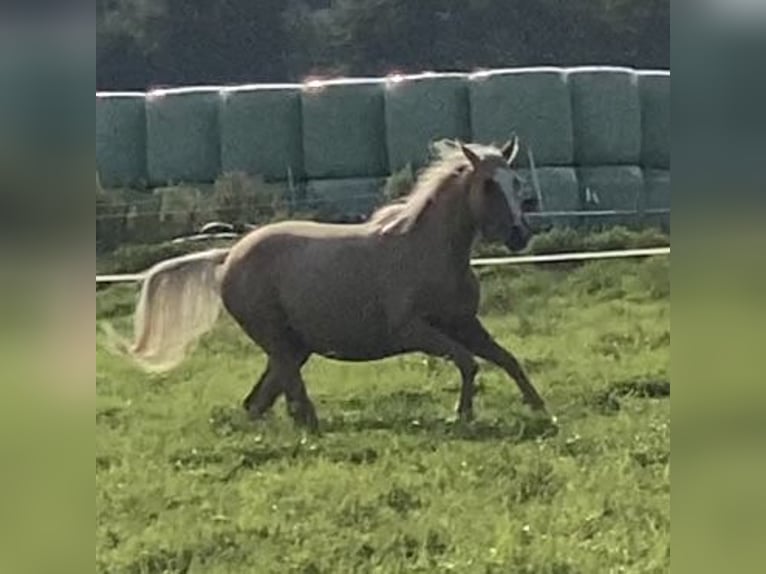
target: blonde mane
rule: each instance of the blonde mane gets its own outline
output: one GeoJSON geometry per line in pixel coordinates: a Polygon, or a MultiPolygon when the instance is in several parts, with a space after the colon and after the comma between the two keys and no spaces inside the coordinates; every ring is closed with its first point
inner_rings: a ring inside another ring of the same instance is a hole
{"type": "MultiPolygon", "coordinates": [[[[382,234],[405,234],[414,228],[430,205],[435,202],[442,190],[470,164],[457,143],[450,140],[444,140],[434,143],[432,147],[435,158],[418,176],[412,190],[408,195],[380,208],[372,214],[369,220],[382,234]]],[[[500,156],[500,152],[493,147],[471,144],[467,146],[481,157],[500,156]]]]}

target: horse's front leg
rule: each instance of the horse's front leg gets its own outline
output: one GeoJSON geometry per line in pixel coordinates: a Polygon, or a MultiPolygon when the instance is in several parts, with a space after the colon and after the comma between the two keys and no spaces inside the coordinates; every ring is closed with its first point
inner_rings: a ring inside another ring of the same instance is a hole
{"type": "Polygon", "coordinates": [[[475,316],[458,321],[453,322],[447,330],[452,337],[458,341],[474,354],[479,357],[491,362],[505,370],[515,382],[522,394],[524,402],[535,410],[542,411],[546,410],[545,402],[530,381],[517,359],[512,354],[497,343],[475,316]]]}
{"type": "Polygon", "coordinates": [[[464,420],[470,420],[473,416],[474,379],[478,370],[478,366],[471,352],[458,342],[440,330],[420,319],[412,319],[399,333],[398,342],[404,352],[419,352],[448,359],[453,362],[460,372],[462,381],[460,397],[457,409],[458,416],[464,420]]]}
{"type": "Polygon", "coordinates": [[[271,365],[269,361],[266,368],[252,389],[243,402],[243,406],[253,418],[260,418],[272,407],[283,390],[276,380],[273,380],[271,365]]]}

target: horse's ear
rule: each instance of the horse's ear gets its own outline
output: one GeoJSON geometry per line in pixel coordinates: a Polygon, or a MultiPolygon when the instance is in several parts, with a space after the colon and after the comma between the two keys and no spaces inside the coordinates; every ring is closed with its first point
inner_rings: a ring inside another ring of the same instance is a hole
{"type": "Polygon", "coordinates": [[[512,138],[502,147],[501,152],[503,157],[506,161],[509,166],[513,163],[519,151],[519,140],[517,135],[513,134],[512,138]]]}
{"type": "Polygon", "coordinates": [[[481,162],[481,160],[477,154],[460,141],[459,145],[462,152],[470,162],[474,170],[477,170],[481,162]]]}

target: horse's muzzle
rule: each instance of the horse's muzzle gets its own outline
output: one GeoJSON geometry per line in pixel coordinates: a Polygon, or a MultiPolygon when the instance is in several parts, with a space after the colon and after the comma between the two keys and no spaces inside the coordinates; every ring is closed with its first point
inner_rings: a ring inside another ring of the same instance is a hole
{"type": "Polygon", "coordinates": [[[516,225],[511,228],[510,233],[506,240],[506,245],[512,252],[520,252],[526,247],[532,235],[530,230],[520,225],[516,225]]]}

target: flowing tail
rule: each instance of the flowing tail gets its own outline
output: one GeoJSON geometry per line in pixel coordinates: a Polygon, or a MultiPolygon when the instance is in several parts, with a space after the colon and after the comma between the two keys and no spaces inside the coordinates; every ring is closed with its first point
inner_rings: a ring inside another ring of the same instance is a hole
{"type": "Polygon", "coordinates": [[[149,270],[144,279],[134,318],[135,339],[131,351],[132,356],[148,371],[167,371],[178,365],[184,358],[190,346],[215,324],[222,306],[220,296],[220,270],[229,252],[228,248],[211,250],[178,257],[159,263],[149,270]]]}

